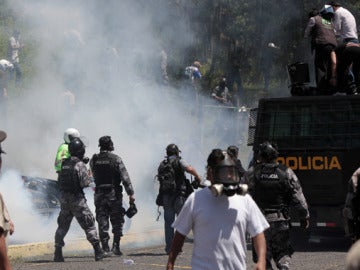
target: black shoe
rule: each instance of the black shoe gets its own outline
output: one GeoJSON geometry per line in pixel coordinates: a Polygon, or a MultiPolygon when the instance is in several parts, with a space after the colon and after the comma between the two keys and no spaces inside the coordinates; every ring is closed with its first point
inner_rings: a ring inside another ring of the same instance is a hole
{"type": "Polygon", "coordinates": [[[62,252],[62,247],[55,247],[54,260],[54,262],[64,262],[64,258],[62,252]]]}
{"type": "Polygon", "coordinates": [[[95,243],[97,244],[93,244],[95,256],[95,261],[98,261],[103,259],[105,254],[104,253],[102,249],[101,248],[99,243],[95,243]]]}
{"type": "Polygon", "coordinates": [[[113,254],[119,256],[123,255],[124,254],[120,251],[120,247],[119,243],[113,243],[113,245],[112,250],[111,250],[113,254]]]}
{"type": "Polygon", "coordinates": [[[111,256],[111,252],[109,247],[108,242],[102,242],[102,248],[104,252],[104,257],[109,257],[111,256]]]}

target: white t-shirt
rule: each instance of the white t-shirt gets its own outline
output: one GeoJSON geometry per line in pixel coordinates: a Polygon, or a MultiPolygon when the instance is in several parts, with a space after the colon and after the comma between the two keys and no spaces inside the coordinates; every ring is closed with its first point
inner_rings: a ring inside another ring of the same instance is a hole
{"type": "Polygon", "coordinates": [[[229,197],[225,196],[215,197],[209,188],[205,188],[197,192],[192,193],[186,201],[179,215],[172,226],[182,235],[186,235],[193,229],[194,243],[191,265],[193,270],[231,270],[237,270],[246,269],[246,231],[253,237],[261,233],[270,226],[252,198],[248,195],[243,196],[237,195],[229,197]]]}
{"type": "Polygon", "coordinates": [[[357,31],[356,21],[354,16],[352,15],[350,11],[342,7],[339,7],[336,11],[334,15],[334,25],[336,33],[338,36],[339,34],[342,39],[351,38],[358,38],[357,31]]]}

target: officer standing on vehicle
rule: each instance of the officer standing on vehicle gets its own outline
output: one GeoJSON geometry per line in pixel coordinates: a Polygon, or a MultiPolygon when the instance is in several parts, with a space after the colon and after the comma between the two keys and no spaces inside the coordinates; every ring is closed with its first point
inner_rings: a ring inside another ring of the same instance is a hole
{"type": "Polygon", "coordinates": [[[103,250],[108,254],[110,250],[108,242],[110,237],[108,232],[109,228],[109,217],[112,226],[113,240],[112,253],[121,257],[122,253],[120,250],[120,240],[123,235],[123,230],[125,210],[122,205],[123,197],[121,184],[123,185],[129,198],[130,209],[136,210],[133,214],[137,212],[135,202],[134,190],[127,170],[121,158],[112,152],[114,150],[114,146],[110,136],[104,136],[99,139],[100,153],[94,154],[90,161],[90,166],[96,185],[94,200],[96,211],[96,219],[98,223],[100,238],[103,250]]]}
{"type": "Polygon", "coordinates": [[[253,166],[245,173],[244,178],[245,182],[249,187],[249,191],[255,201],[265,216],[270,225],[269,229],[265,231],[265,235],[267,247],[266,262],[266,269],[272,269],[271,262],[272,258],[275,262],[277,267],[282,270],[289,269],[293,250],[290,241],[290,228],[289,211],[290,205],[295,207],[299,214],[301,226],[306,230],[309,226],[309,213],[307,203],[305,198],[299,181],[292,169],[281,164],[277,163],[278,152],[274,146],[268,142],[263,142],[259,147],[258,158],[260,162],[253,166]]]}
{"type": "Polygon", "coordinates": [[[62,252],[62,248],[65,244],[64,239],[70,227],[73,217],[75,217],[83,230],[85,231],[87,240],[92,244],[95,252],[95,260],[97,261],[103,259],[104,254],[100,246],[95,224],[95,219],[86,202],[86,198],[82,188],[88,187],[91,181],[88,171],[84,162],[82,161],[85,153],[85,144],[78,138],[74,138],[69,145],[69,149],[70,157],[66,159],[62,162],[62,167],[59,176],[58,182],[61,195],[60,201],[61,203],[61,210],[57,219],[58,225],[55,235],[55,245],[54,262],[63,262],[64,260],[62,252]]]}

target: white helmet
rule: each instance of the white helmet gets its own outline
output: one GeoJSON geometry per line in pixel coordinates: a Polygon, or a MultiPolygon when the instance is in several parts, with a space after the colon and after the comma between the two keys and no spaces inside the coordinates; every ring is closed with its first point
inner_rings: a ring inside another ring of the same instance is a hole
{"type": "Polygon", "coordinates": [[[79,138],[80,137],[80,133],[77,129],[73,128],[69,128],[65,130],[64,135],[64,141],[69,144],[71,140],[71,139],[75,138],[79,138]]]}

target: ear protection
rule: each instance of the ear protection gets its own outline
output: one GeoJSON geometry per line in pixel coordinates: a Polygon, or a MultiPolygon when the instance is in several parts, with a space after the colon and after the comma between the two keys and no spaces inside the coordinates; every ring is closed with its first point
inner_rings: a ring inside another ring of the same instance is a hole
{"type": "Polygon", "coordinates": [[[212,194],[216,197],[224,195],[228,196],[232,196],[236,194],[240,195],[244,195],[247,193],[248,189],[248,185],[244,184],[227,184],[215,183],[217,184],[213,184],[211,187],[212,194]]]}

